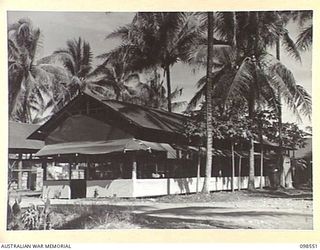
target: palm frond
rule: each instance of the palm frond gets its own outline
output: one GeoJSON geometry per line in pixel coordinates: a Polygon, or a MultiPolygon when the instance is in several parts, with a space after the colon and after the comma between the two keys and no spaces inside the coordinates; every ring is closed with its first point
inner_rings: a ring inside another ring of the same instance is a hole
{"type": "Polygon", "coordinates": [[[310,25],[302,31],[299,35],[296,43],[296,47],[301,50],[308,50],[312,44],[312,35],[313,25],[310,25]]]}
{"type": "Polygon", "coordinates": [[[242,96],[249,92],[253,82],[254,82],[254,66],[250,58],[245,58],[242,62],[234,77],[228,90],[227,91],[226,98],[225,100],[227,101],[237,96],[242,96]]]}
{"type": "Polygon", "coordinates": [[[200,90],[198,90],[189,102],[186,109],[186,112],[190,112],[191,111],[195,108],[197,107],[197,106],[200,102],[203,96],[204,97],[206,93],[206,85],[203,85],[200,90]]]}
{"type": "Polygon", "coordinates": [[[289,54],[290,55],[298,61],[301,62],[301,59],[300,54],[296,45],[292,39],[290,37],[287,31],[282,37],[282,43],[285,48],[285,49],[289,54]]]}

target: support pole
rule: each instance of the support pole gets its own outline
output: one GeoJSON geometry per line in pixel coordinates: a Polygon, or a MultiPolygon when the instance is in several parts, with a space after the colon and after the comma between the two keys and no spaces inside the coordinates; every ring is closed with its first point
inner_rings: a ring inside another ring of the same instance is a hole
{"type": "Polygon", "coordinates": [[[22,168],[23,170],[22,154],[20,152],[19,156],[18,167],[18,189],[21,190],[22,188],[22,172],[23,174],[22,170],[23,172],[22,168]]]}
{"type": "Polygon", "coordinates": [[[235,169],[235,163],[234,148],[234,144],[232,141],[231,146],[231,152],[232,156],[231,154],[232,160],[232,169],[231,173],[232,171],[231,176],[231,191],[234,192],[234,185],[235,169]]]}
{"type": "Polygon", "coordinates": [[[261,149],[260,160],[260,189],[263,189],[263,176],[264,160],[264,153],[263,149],[261,149]]]}
{"type": "Polygon", "coordinates": [[[200,175],[201,159],[201,149],[199,146],[198,157],[197,172],[197,178],[196,189],[196,193],[199,193],[199,189],[200,175]]]}
{"type": "Polygon", "coordinates": [[[137,179],[137,163],[136,158],[137,157],[133,156],[132,161],[132,178],[133,180],[137,179]]]}
{"type": "Polygon", "coordinates": [[[47,178],[47,163],[46,159],[42,159],[42,163],[43,175],[43,180],[44,182],[47,178]]]}
{"type": "Polygon", "coordinates": [[[238,175],[238,189],[240,192],[241,188],[241,164],[242,158],[243,157],[239,156],[239,165],[238,172],[239,170],[238,175]]]}

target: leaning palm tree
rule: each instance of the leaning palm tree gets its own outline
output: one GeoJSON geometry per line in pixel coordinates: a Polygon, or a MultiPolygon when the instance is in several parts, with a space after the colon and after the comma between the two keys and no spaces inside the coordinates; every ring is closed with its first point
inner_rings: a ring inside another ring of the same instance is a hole
{"type": "MultiPolygon", "coordinates": [[[[18,119],[23,122],[31,122],[30,118],[32,115],[29,108],[29,102],[33,92],[37,89],[41,89],[47,93],[51,93],[52,89],[56,89],[56,93],[63,91],[63,83],[69,82],[68,73],[61,67],[60,67],[41,60],[36,60],[37,50],[40,42],[40,30],[32,27],[31,21],[24,19],[20,19],[18,22],[8,26],[8,67],[9,89],[9,113],[10,119],[18,119]]],[[[54,102],[58,102],[61,97],[58,93],[54,96],[51,96],[54,102]]]]}

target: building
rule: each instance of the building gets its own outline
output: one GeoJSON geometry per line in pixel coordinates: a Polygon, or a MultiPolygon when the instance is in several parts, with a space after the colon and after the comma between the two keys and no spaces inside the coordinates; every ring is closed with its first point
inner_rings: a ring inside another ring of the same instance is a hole
{"type": "Polygon", "coordinates": [[[38,125],[21,123],[9,121],[9,142],[8,146],[9,160],[8,162],[9,166],[9,174],[10,188],[21,190],[42,190],[42,171],[41,164],[38,157],[35,157],[35,153],[41,149],[44,145],[44,141],[35,140],[31,140],[27,139],[28,136],[41,126],[38,125]]]}
{"type": "MultiPolygon", "coordinates": [[[[204,176],[204,157],[199,157],[199,149],[190,143],[182,133],[187,117],[182,115],[113,100],[105,100],[99,99],[91,94],[84,92],[77,96],[48,121],[32,133],[28,139],[43,140],[45,145],[35,156],[42,158],[44,171],[43,192],[43,197],[58,198],[107,197],[140,197],[172,194],[191,193],[202,187],[204,177],[196,178],[198,174],[204,176]]],[[[248,180],[248,172],[243,165],[242,171],[235,173],[234,178],[227,170],[225,174],[218,172],[214,173],[209,185],[211,190],[229,190],[233,188],[247,188],[248,180]]],[[[226,158],[229,163],[225,168],[231,168],[231,159],[226,150],[214,149],[214,156],[226,158]]],[[[260,170],[259,176],[255,176],[256,186],[266,185],[265,177],[260,170]]],[[[247,156],[238,153],[243,159],[247,156]]]]}

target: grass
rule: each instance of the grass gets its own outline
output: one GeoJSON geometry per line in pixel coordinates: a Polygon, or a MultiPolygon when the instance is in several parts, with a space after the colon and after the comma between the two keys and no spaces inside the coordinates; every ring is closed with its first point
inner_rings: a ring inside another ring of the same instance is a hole
{"type": "Polygon", "coordinates": [[[139,225],[134,224],[133,220],[134,220],[133,216],[129,211],[119,210],[119,208],[115,206],[109,205],[99,205],[94,204],[90,205],[53,205],[51,209],[52,209],[52,216],[51,221],[54,221],[53,229],[109,229],[132,228],[140,228],[139,225]]]}

